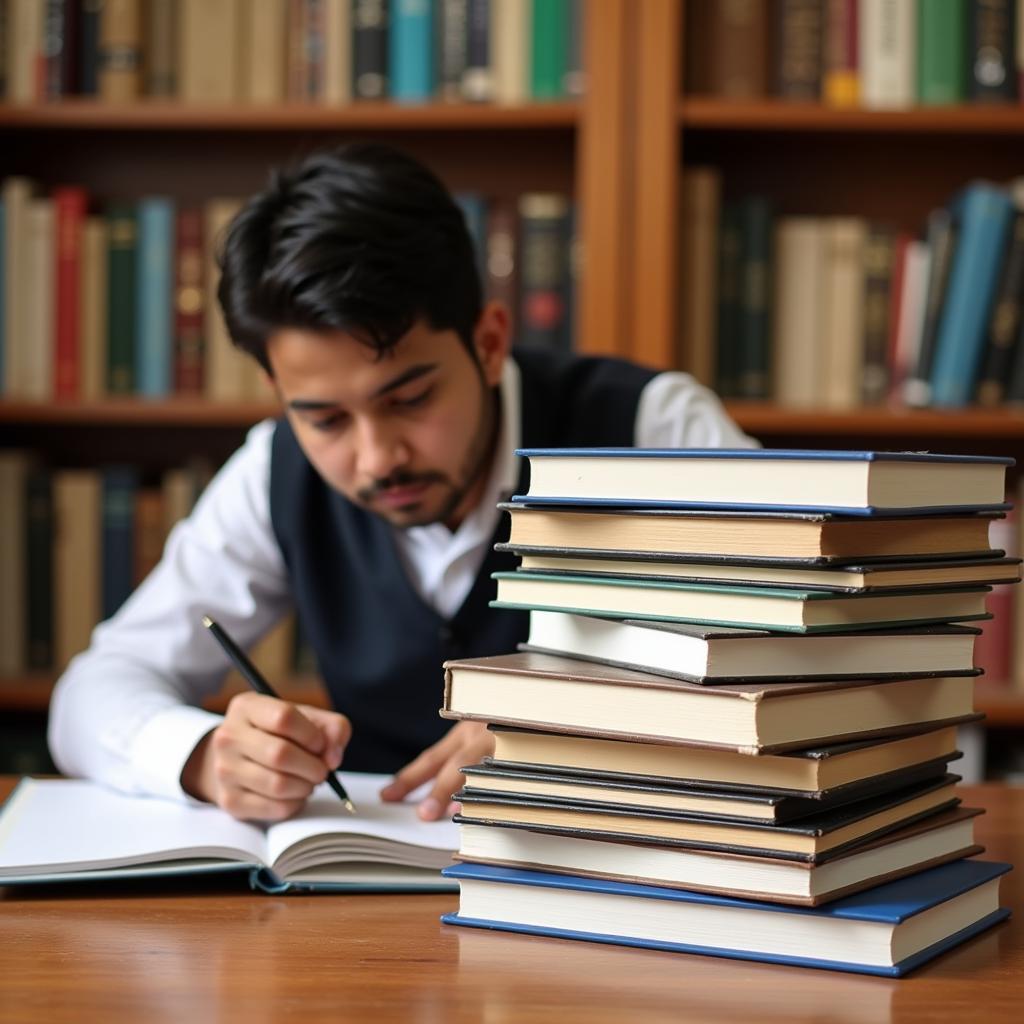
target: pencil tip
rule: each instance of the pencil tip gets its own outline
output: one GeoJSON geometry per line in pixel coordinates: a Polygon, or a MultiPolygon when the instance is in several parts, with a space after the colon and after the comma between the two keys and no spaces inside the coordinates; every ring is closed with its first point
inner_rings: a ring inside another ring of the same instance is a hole
{"type": "Polygon", "coordinates": [[[356,808],[354,806],[351,800],[346,800],[344,805],[349,813],[353,815],[357,814],[356,808]]]}

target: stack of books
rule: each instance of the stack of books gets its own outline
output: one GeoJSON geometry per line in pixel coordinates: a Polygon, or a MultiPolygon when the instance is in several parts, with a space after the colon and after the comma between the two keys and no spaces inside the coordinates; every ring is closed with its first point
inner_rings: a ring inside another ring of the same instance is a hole
{"type": "Polygon", "coordinates": [[[1002,919],[997,880],[1010,866],[975,860],[974,820],[983,810],[962,806],[955,789],[956,725],[973,720],[973,645],[991,584],[1020,581],[1020,562],[989,546],[988,526],[1003,513],[1007,459],[887,453],[602,449],[523,451],[531,461],[530,493],[511,499],[508,549],[522,560],[518,571],[498,573],[497,606],[531,611],[529,641],[515,654],[446,662],[444,717],[487,721],[495,735],[494,755],[464,770],[458,864],[445,873],[461,882],[460,910],[449,923],[898,976],[1002,919]]]}

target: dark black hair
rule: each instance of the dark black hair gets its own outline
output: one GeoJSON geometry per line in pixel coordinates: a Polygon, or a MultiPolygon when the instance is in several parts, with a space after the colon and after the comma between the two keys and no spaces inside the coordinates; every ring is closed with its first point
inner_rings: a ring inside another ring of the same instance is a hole
{"type": "Polygon", "coordinates": [[[312,154],[293,169],[274,170],[268,189],[252,197],[229,226],[219,258],[222,274],[217,292],[233,344],[253,355],[269,373],[265,342],[275,330],[291,327],[325,331],[343,330],[384,354],[421,318],[434,330],[453,329],[472,356],[474,330],[483,302],[473,247],[462,212],[438,177],[412,157],[380,144],[352,144],[312,154]]]}

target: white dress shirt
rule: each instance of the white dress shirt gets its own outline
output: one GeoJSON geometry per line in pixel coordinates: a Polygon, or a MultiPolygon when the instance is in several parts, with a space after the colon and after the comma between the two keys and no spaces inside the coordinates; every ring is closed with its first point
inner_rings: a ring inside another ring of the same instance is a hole
{"type": "MultiPolygon", "coordinates": [[[[200,621],[203,614],[212,615],[244,648],[249,648],[291,609],[288,574],[271,525],[269,490],[273,420],[253,426],[244,443],[213,478],[190,515],[171,530],[161,561],[114,617],[95,628],[90,648],[73,659],[55,688],[50,710],[49,743],[55,762],[64,774],[93,778],[124,791],[189,799],[180,786],[181,771],[195,746],[222,718],[197,706],[217,691],[230,665],[200,621]]],[[[412,587],[441,615],[450,619],[468,595],[501,515],[495,505],[512,493],[518,482],[521,410],[519,369],[510,358],[501,381],[502,413],[495,457],[483,499],[453,533],[441,523],[395,531],[398,548],[412,587]]],[[[730,421],[716,396],[685,373],[667,372],[654,377],[640,395],[635,428],[636,445],[643,447],[749,447],[756,444],[730,421]]]]}

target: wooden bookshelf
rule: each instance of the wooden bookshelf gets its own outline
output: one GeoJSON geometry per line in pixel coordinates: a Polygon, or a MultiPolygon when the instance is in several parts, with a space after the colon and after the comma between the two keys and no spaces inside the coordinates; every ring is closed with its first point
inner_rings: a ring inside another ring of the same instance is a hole
{"type": "Polygon", "coordinates": [[[334,107],[309,103],[262,105],[222,105],[190,104],[146,99],[121,105],[85,99],[68,99],[53,103],[24,105],[0,104],[0,129],[27,131],[40,130],[124,132],[151,131],[184,132],[232,131],[325,132],[354,130],[394,131],[502,131],[511,129],[572,130],[580,124],[582,105],[575,101],[558,101],[511,106],[459,103],[398,104],[387,102],[363,102],[334,107]]]}

